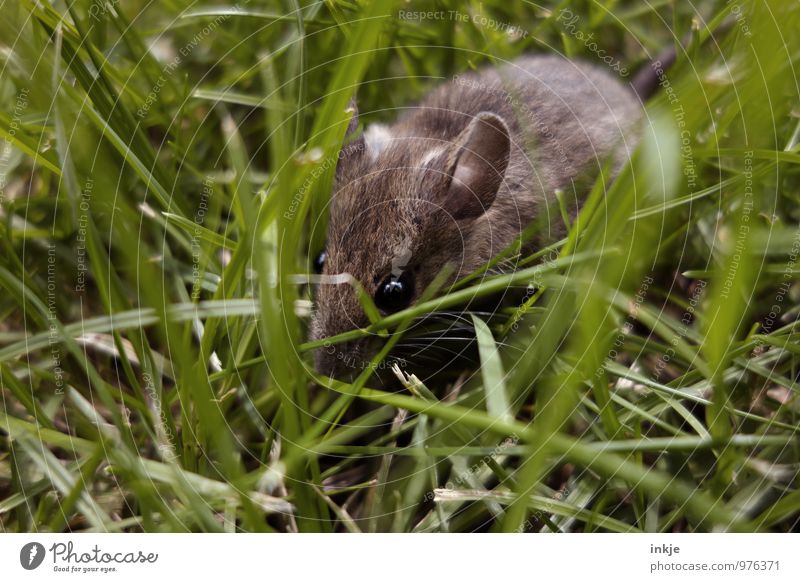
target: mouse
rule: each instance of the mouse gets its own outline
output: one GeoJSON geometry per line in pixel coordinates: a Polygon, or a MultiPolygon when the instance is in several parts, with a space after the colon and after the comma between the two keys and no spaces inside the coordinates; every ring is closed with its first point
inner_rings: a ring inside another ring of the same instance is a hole
{"type": "MultiPolygon", "coordinates": [[[[357,281],[383,316],[412,307],[434,280],[441,283],[440,291],[484,266],[491,258],[514,242],[528,225],[537,220],[541,231],[525,249],[530,253],[567,232],[559,212],[552,209],[558,191],[574,217],[583,197],[606,163],[611,163],[612,177],[629,158],[639,139],[638,125],[643,113],[642,97],[606,68],[556,55],[531,56],[457,75],[436,87],[416,105],[402,109],[393,124],[372,124],[360,133],[357,106],[351,101],[353,113],[334,177],[325,247],[314,263],[322,283],[317,286],[308,337],[318,341],[370,325],[352,281],[357,281]],[[436,278],[445,271],[446,281],[436,278]]],[[[372,334],[349,342],[325,344],[313,353],[317,373],[347,381],[360,374],[386,338],[372,334]]],[[[515,268],[504,260],[487,274],[515,268]]]]}

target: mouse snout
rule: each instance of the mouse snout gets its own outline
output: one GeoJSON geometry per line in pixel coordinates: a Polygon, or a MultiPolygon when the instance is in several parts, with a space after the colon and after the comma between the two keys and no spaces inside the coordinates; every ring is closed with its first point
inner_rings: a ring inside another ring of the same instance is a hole
{"type": "Polygon", "coordinates": [[[369,337],[339,343],[325,342],[324,340],[352,330],[366,327],[369,322],[358,302],[355,291],[348,286],[340,285],[320,286],[317,295],[316,308],[310,331],[310,340],[315,341],[323,341],[323,345],[314,350],[314,365],[318,373],[346,381],[354,379],[363,368],[364,360],[368,361],[371,355],[370,348],[371,341],[369,337]]]}
{"type": "Polygon", "coordinates": [[[370,353],[368,347],[368,340],[360,340],[333,344],[327,343],[314,351],[314,363],[317,373],[335,378],[345,382],[352,382],[363,370],[369,360],[370,353]]]}

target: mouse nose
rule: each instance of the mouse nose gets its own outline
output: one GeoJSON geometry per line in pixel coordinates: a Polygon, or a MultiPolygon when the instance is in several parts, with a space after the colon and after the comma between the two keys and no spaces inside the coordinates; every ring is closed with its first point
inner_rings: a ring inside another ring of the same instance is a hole
{"type": "Polygon", "coordinates": [[[367,340],[355,341],[324,345],[314,351],[314,361],[315,369],[319,374],[335,378],[344,382],[351,382],[363,371],[367,358],[367,340]]]}
{"type": "MultiPolygon", "coordinates": [[[[317,291],[316,306],[310,330],[310,340],[315,341],[324,340],[352,330],[367,327],[369,321],[358,300],[355,289],[350,284],[321,284],[317,291]]],[[[353,379],[363,368],[363,360],[370,355],[367,351],[370,342],[368,337],[335,344],[327,343],[313,352],[316,372],[346,381],[353,379]]]]}

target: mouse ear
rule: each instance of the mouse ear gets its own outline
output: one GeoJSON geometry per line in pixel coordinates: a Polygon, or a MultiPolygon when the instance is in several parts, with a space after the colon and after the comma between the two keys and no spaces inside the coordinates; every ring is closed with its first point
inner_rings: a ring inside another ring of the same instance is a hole
{"type": "Polygon", "coordinates": [[[356,133],[359,121],[359,113],[357,103],[354,98],[351,98],[345,111],[351,113],[351,117],[346,132],[345,143],[352,140],[356,133]]]}
{"type": "Polygon", "coordinates": [[[365,150],[365,139],[363,133],[358,133],[359,116],[357,104],[355,99],[351,99],[346,110],[352,113],[346,132],[342,148],[339,155],[336,172],[337,177],[341,177],[348,165],[353,163],[351,159],[349,163],[347,158],[352,158],[360,155],[365,150]]]}
{"type": "Polygon", "coordinates": [[[509,130],[505,122],[496,114],[488,112],[480,112],[469,124],[457,138],[456,144],[448,158],[447,165],[450,181],[444,199],[440,201],[442,208],[457,219],[477,218],[487,211],[494,201],[508,165],[510,146],[509,130]]]}

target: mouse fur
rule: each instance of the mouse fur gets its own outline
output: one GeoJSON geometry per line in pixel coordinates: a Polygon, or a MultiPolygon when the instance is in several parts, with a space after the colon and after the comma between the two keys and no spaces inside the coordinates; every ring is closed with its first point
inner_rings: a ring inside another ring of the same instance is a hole
{"type": "MultiPolygon", "coordinates": [[[[637,125],[643,109],[636,93],[603,68],[557,56],[533,56],[457,76],[437,88],[417,105],[403,110],[394,125],[373,125],[357,136],[358,116],[354,113],[337,170],[330,207],[324,275],[348,273],[373,297],[387,277],[406,271],[413,280],[412,305],[447,264],[453,269],[448,284],[476,270],[515,240],[526,226],[536,219],[542,219],[543,232],[533,245],[559,239],[564,233],[560,215],[548,210],[557,190],[563,191],[574,215],[587,189],[609,159],[617,172],[637,143],[637,125]]],[[[320,284],[310,329],[311,339],[317,340],[369,325],[352,285],[340,282],[320,284]]],[[[314,364],[319,373],[349,380],[360,372],[383,338],[371,337],[317,349],[314,364]]]]}

